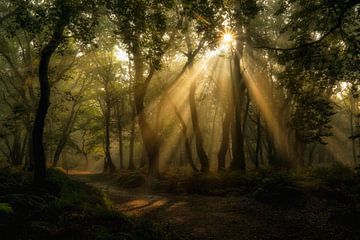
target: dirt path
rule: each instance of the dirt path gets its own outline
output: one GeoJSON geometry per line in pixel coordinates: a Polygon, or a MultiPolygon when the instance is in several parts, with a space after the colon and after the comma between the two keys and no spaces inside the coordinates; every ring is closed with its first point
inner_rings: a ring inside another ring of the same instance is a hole
{"type": "Polygon", "coordinates": [[[326,236],[321,236],[317,228],[313,226],[309,227],[309,222],[312,219],[304,219],[304,216],[294,209],[281,210],[258,202],[244,196],[209,196],[187,195],[182,196],[162,194],[145,194],[128,192],[117,187],[104,182],[87,177],[87,175],[77,175],[76,178],[106,192],[115,205],[116,209],[123,213],[132,216],[138,216],[146,218],[166,226],[169,225],[179,232],[190,236],[195,239],[244,240],[249,239],[253,240],[258,239],[326,239],[326,236]]]}

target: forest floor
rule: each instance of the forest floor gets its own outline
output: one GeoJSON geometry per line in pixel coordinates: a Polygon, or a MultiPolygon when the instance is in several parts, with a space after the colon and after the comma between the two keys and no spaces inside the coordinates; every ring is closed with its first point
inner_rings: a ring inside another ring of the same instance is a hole
{"type": "Polygon", "coordinates": [[[359,239],[359,236],[355,236],[345,227],[328,223],[331,213],[327,208],[326,200],[309,195],[306,200],[306,204],[300,207],[287,207],[261,202],[238,192],[231,194],[219,195],[175,194],[154,193],[146,187],[131,189],[124,189],[108,181],[90,174],[74,174],[74,178],[104,191],[112,201],[116,210],[131,216],[142,217],[171,228],[185,236],[186,239],[204,239],[250,240],[261,239],[265,240],[278,239],[359,239]]]}

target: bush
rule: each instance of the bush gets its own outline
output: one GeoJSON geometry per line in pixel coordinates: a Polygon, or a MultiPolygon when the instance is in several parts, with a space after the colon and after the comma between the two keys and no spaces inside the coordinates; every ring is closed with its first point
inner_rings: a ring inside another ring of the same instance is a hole
{"type": "Polygon", "coordinates": [[[145,183],[146,182],[145,175],[138,171],[132,172],[128,171],[130,172],[121,172],[116,175],[116,182],[118,186],[125,188],[135,188],[143,186],[145,183]]]}
{"type": "Polygon", "coordinates": [[[0,216],[5,215],[12,214],[14,213],[12,208],[10,204],[6,203],[0,203],[0,216]]]}
{"type": "Polygon", "coordinates": [[[332,188],[340,188],[357,184],[359,181],[359,175],[358,177],[354,171],[353,171],[348,167],[340,163],[336,163],[329,167],[323,167],[314,169],[311,174],[312,177],[320,181],[320,183],[332,188]]]}
{"type": "Polygon", "coordinates": [[[259,200],[262,201],[274,204],[281,206],[302,206],[305,202],[304,194],[301,189],[298,185],[295,178],[290,174],[283,172],[273,172],[271,175],[263,176],[258,184],[256,189],[253,193],[254,197],[259,200]]]}
{"type": "Polygon", "coordinates": [[[55,169],[48,169],[48,183],[53,186],[53,188],[57,189],[57,195],[62,197],[56,201],[61,205],[60,201],[68,205],[74,205],[87,208],[87,207],[91,207],[98,206],[106,208],[111,208],[111,205],[106,197],[103,192],[87,185],[84,183],[73,180],[63,173],[55,169]]]}
{"type": "Polygon", "coordinates": [[[62,239],[66,240],[73,239],[79,240],[83,239],[179,239],[174,234],[169,238],[170,231],[166,231],[162,228],[149,222],[127,217],[112,210],[111,203],[102,192],[82,183],[73,180],[60,171],[53,169],[49,169],[47,173],[47,182],[43,188],[36,188],[31,183],[31,176],[26,173],[23,176],[19,171],[6,170],[6,176],[0,175],[3,180],[2,185],[2,190],[7,193],[0,196],[0,225],[1,239],[62,239]]]}

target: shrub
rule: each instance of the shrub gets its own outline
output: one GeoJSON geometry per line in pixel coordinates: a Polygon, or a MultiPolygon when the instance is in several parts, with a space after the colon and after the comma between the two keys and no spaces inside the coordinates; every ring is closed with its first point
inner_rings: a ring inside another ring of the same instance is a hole
{"type": "Polygon", "coordinates": [[[127,188],[135,188],[143,186],[145,183],[146,182],[145,175],[140,172],[136,171],[134,172],[120,172],[116,177],[116,182],[120,187],[127,188]]]}
{"type": "Polygon", "coordinates": [[[298,185],[295,178],[291,174],[283,172],[273,172],[271,175],[263,176],[256,189],[253,193],[254,197],[259,200],[270,203],[287,207],[290,206],[302,206],[305,202],[304,194],[301,189],[298,185]]]}
{"type": "Polygon", "coordinates": [[[5,215],[6,215],[14,213],[12,208],[10,204],[6,203],[0,203],[0,216],[5,215]]]}
{"type": "Polygon", "coordinates": [[[172,232],[159,226],[149,222],[127,217],[112,210],[110,202],[102,192],[91,187],[83,183],[78,182],[70,178],[60,171],[55,169],[49,169],[47,175],[47,182],[43,188],[35,188],[31,183],[31,176],[26,173],[23,175],[18,171],[7,170],[5,173],[7,177],[0,175],[3,180],[1,188],[7,193],[0,196],[0,225],[1,239],[62,239],[67,240],[74,239],[78,240],[85,239],[172,239],[178,239],[172,232]]]}
{"type": "Polygon", "coordinates": [[[317,168],[312,171],[311,176],[316,180],[320,181],[320,183],[332,188],[342,188],[342,187],[354,185],[359,182],[359,178],[353,170],[352,170],[348,167],[340,163],[336,163],[329,167],[325,167],[317,168]]]}

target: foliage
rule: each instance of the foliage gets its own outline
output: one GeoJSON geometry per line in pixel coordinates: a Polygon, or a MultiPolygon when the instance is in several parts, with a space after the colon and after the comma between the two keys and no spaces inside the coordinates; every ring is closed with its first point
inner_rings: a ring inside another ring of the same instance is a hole
{"type": "Polygon", "coordinates": [[[312,3],[300,0],[294,1],[279,1],[279,8],[276,15],[284,16],[287,21],[280,31],[280,34],[286,35],[291,46],[287,48],[279,48],[278,61],[284,66],[284,70],[278,75],[282,84],[293,98],[295,106],[291,121],[291,125],[297,132],[299,139],[305,143],[314,142],[324,143],[323,138],[330,135],[330,119],[335,113],[330,99],[331,93],[337,82],[348,82],[355,85],[360,71],[352,66],[360,61],[356,56],[359,51],[358,42],[351,33],[358,25],[358,21],[352,21],[353,17],[356,12],[356,3],[352,1],[319,1],[312,3]]]}
{"type": "Polygon", "coordinates": [[[359,200],[360,178],[353,170],[341,164],[336,164],[330,167],[325,167],[303,170],[286,171],[277,169],[263,168],[257,171],[249,172],[245,174],[231,171],[227,172],[204,174],[187,174],[183,172],[170,171],[159,180],[152,183],[152,190],[159,192],[165,192],[177,194],[181,193],[211,195],[232,195],[245,194],[260,201],[283,207],[292,206],[300,207],[304,205],[306,201],[306,193],[311,192],[315,195],[321,198],[325,198],[338,203],[344,201],[348,203],[359,200]]]}
{"type": "Polygon", "coordinates": [[[7,176],[0,185],[2,193],[0,200],[0,228],[2,239],[112,239],[181,239],[174,231],[164,231],[164,229],[157,225],[144,220],[127,217],[112,210],[111,203],[102,192],[84,184],[71,179],[63,173],[54,169],[49,169],[47,184],[46,188],[35,188],[31,183],[31,176],[21,171],[5,170],[1,170],[0,176],[7,176]],[[15,186],[14,179],[24,179],[24,183],[18,182],[15,186]]]}
{"type": "Polygon", "coordinates": [[[133,172],[129,171],[130,172],[126,172],[118,174],[115,176],[113,177],[117,180],[115,180],[119,186],[126,188],[135,188],[140,187],[144,185],[146,180],[145,175],[142,173],[137,171],[133,172]]]}
{"type": "Polygon", "coordinates": [[[160,180],[154,183],[152,187],[154,191],[178,193],[182,193],[210,195],[245,194],[249,194],[259,200],[282,204],[291,201],[302,201],[302,194],[296,182],[296,178],[290,173],[274,170],[263,169],[257,172],[251,172],[246,174],[235,172],[226,172],[205,174],[197,173],[194,174],[168,173],[160,180]]]}
{"type": "Polygon", "coordinates": [[[291,119],[291,125],[296,131],[297,138],[301,141],[305,143],[318,142],[324,144],[326,144],[323,138],[327,137],[332,135],[330,121],[331,123],[331,117],[334,113],[333,108],[329,100],[317,96],[312,93],[303,93],[299,98],[296,105],[295,110],[291,119]]]}
{"type": "Polygon", "coordinates": [[[6,214],[4,215],[14,213],[12,208],[11,205],[10,205],[7,203],[0,203],[0,216],[6,214]]]}
{"type": "Polygon", "coordinates": [[[316,168],[311,172],[311,176],[320,181],[320,183],[326,186],[330,187],[334,189],[338,187],[350,186],[354,185],[358,183],[359,177],[353,170],[346,166],[340,163],[336,163],[331,166],[327,167],[320,167],[316,168]]]}

